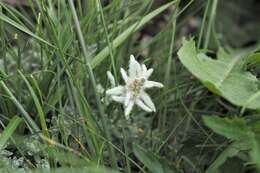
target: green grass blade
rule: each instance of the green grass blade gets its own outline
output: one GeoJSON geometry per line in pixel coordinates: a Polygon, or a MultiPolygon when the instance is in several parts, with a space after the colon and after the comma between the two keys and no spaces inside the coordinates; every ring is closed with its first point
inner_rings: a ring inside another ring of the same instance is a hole
{"type": "Polygon", "coordinates": [[[0,139],[0,152],[4,147],[5,145],[12,135],[21,122],[23,120],[20,117],[16,116],[14,116],[10,121],[8,125],[2,133],[1,132],[0,139]]]}
{"type": "Polygon", "coordinates": [[[46,123],[45,119],[45,115],[41,104],[33,88],[29,82],[26,78],[22,73],[22,72],[19,71],[19,73],[22,78],[26,84],[34,101],[39,117],[42,130],[43,130],[43,134],[47,137],[49,137],[48,129],[46,123]]]}
{"type": "Polygon", "coordinates": [[[205,40],[203,48],[206,49],[208,48],[210,40],[211,32],[212,34],[212,29],[213,27],[216,14],[217,7],[218,1],[219,0],[212,0],[212,6],[210,12],[211,12],[209,18],[208,27],[206,33],[205,40]]]}
{"type": "MultiPolygon", "coordinates": [[[[159,14],[175,3],[177,1],[173,1],[169,3],[168,3],[153,11],[145,16],[139,21],[138,21],[132,25],[122,33],[116,38],[113,40],[112,44],[112,48],[114,49],[118,47],[133,33],[137,31],[150,21],[159,14]]],[[[91,62],[92,69],[93,68],[94,68],[100,64],[110,53],[110,49],[109,46],[107,46],[97,54],[91,62]]]]}
{"type": "Polygon", "coordinates": [[[1,20],[11,25],[21,31],[31,36],[37,40],[38,40],[43,43],[47,44],[47,45],[52,47],[55,48],[55,46],[51,44],[47,41],[36,35],[28,29],[14,21],[3,14],[0,15],[0,20],[1,20]]]}
{"type": "MultiPolygon", "coordinates": [[[[75,25],[77,33],[80,43],[81,48],[82,48],[86,63],[86,66],[94,92],[98,110],[100,115],[102,126],[103,126],[104,134],[106,137],[108,141],[112,141],[110,132],[108,129],[107,123],[105,117],[105,111],[103,106],[101,102],[100,96],[97,90],[97,86],[95,77],[90,62],[89,55],[87,51],[85,43],[79,22],[74,4],[72,0],[69,0],[69,4],[73,15],[73,18],[75,25]]],[[[116,158],[114,149],[110,143],[109,144],[109,149],[111,160],[111,165],[115,168],[117,167],[116,158]]]]}
{"type": "Polygon", "coordinates": [[[38,133],[40,129],[39,128],[32,118],[30,116],[26,111],[22,105],[16,98],[9,89],[4,82],[5,81],[0,81],[0,84],[11,100],[15,105],[21,113],[23,117],[24,117],[26,122],[29,126],[30,130],[31,130],[36,133],[38,133]]]}

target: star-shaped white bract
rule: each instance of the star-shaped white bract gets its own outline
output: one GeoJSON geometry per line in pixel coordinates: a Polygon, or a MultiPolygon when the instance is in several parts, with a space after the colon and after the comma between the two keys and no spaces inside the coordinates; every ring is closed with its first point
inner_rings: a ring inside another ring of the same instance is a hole
{"type": "Polygon", "coordinates": [[[128,75],[127,73],[122,67],[120,70],[123,79],[125,83],[125,85],[121,85],[114,87],[115,81],[113,75],[109,72],[107,72],[108,77],[113,87],[113,88],[110,89],[106,91],[106,94],[111,97],[114,101],[124,104],[124,107],[125,111],[124,111],[126,119],[130,119],[129,118],[130,113],[133,108],[134,104],[138,105],[139,107],[145,111],[150,112],[155,112],[156,110],[155,106],[149,95],[145,92],[146,89],[154,87],[162,88],[163,84],[153,81],[149,81],[148,79],[151,75],[153,71],[153,69],[152,68],[148,69],[147,68],[144,64],[139,64],[135,59],[133,55],[130,56],[128,75]]]}

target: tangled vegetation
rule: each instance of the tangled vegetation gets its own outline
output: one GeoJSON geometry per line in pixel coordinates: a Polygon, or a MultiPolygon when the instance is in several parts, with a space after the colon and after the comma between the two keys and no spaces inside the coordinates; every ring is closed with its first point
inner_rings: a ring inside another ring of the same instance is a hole
{"type": "Polygon", "coordinates": [[[257,0],[164,0],[28,0],[18,1],[2,0],[0,4],[0,166],[0,172],[27,173],[116,173],[120,172],[133,173],[226,173],[257,173],[260,169],[260,117],[259,113],[260,101],[259,64],[260,60],[259,45],[260,32],[258,23],[260,4],[257,0]]]}

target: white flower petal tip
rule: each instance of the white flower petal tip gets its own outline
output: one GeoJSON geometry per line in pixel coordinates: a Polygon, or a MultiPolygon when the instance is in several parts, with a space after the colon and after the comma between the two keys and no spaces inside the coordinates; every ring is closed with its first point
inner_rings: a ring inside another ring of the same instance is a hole
{"type": "Polygon", "coordinates": [[[115,101],[120,103],[124,103],[125,97],[121,96],[112,96],[111,98],[115,101]]]}
{"type": "Polygon", "coordinates": [[[125,106],[125,115],[126,119],[129,119],[129,116],[133,108],[134,104],[133,100],[132,102],[131,100],[127,106],[125,106]]]}
{"type": "Polygon", "coordinates": [[[137,99],[136,102],[137,105],[142,109],[147,112],[152,112],[152,109],[147,106],[143,103],[144,102],[139,99],[137,99]]]}
{"type": "Polygon", "coordinates": [[[111,72],[109,71],[107,71],[107,76],[109,80],[112,87],[116,86],[115,85],[115,79],[111,72]]]}
{"type": "Polygon", "coordinates": [[[135,78],[139,77],[142,73],[142,69],[140,64],[138,63],[133,55],[130,55],[129,67],[128,74],[129,72],[129,77],[131,78],[135,78]]]}
{"type": "Polygon", "coordinates": [[[125,115],[125,119],[128,120],[130,119],[130,116],[129,115],[125,115]]]}
{"type": "Polygon", "coordinates": [[[134,55],[131,54],[130,57],[130,61],[136,61],[134,55]]]}
{"type": "Polygon", "coordinates": [[[146,73],[147,72],[147,68],[145,64],[142,64],[142,69],[143,73],[146,73]]]}
{"type": "Polygon", "coordinates": [[[154,87],[162,88],[165,86],[161,83],[157,82],[157,85],[154,87]]]}
{"type": "Polygon", "coordinates": [[[112,86],[112,88],[107,90],[106,93],[108,95],[115,101],[123,104],[124,106],[124,114],[127,121],[130,117],[131,112],[135,104],[143,110],[147,112],[156,112],[156,108],[152,100],[148,94],[144,91],[147,89],[155,87],[160,88],[165,87],[161,83],[153,81],[149,81],[148,79],[151,75],[153,72],[153,68],[147,69],[146,64],[142,64],[138,63],[133,55],[130,55],[129,66],[129,68],[127,72],[122,67],[120,70],[121,75],[125,83],[124,87],[120,85],[119,86],[115,86],[115,80],[111,72],[107,72],[107,75],[109,79],[112,86]]]}
{"type": "Polygon", "coordinates": [[[138,63],[133,55],[130,55],[129,67],[130,69],[133,64],[134,64],[138,66],[140,66],[140,64],[138,63]]]}
{"type": "Polygon", "coordinates": [[[146,71],[145,76],[147,80],[149,77],[150,77],[154,70],[151,68],[150,69],[146,71]]]}
{"type": "Polygon", "coordinates": [[[122,86],[119,86],[115,87],[106,91],[106,94],[109,95],[122,95],[124,93],[124,89],[126,89],[122,86]]]}
{"type": "Polygon", "coordinates": [[[144,92],[143,92],[140,97],[141,97],[141,98],[146,105],[154,112],[156,112],[156,109],[154,104],[152,100],[148,94],[144,92]]]}
{"type": "Polygon", "coordinates": [[[120,68],[121,75],[123,79],[125,82],[125,84],[128,80],[128,77],[126,71],[122,68],[120,68]]]}
{"type": "Polygon", "coordinates": [[[145,88],[151,88],[155,87],[159,88],[163,88],[165,86],[163,84],[158,82],[152,81],[146,81],[144,85],[145,88]]]}
{"type": "Polygon", "coordinates": [[[127,92],[125,96],[124,106],[127,106],[129,104],[131,97],[131,93],[129,92],[127,92]]]}

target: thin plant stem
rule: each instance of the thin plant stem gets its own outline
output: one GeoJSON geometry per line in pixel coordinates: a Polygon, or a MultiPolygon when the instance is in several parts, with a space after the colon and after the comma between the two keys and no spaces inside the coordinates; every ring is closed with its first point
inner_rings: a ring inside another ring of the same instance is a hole
{"type": "Polygon", "coordinates": [[[213,1],[212,3],[211,12],[208,24],[208,28],[207,28],[205,40],[203,48],[206,49],[208,48],[211,34],[212,32],[212,27],[214,23],[216,12],[217,8],[218,0],[211,0],[213,1]]]}
{"type": "Polygon", "coordinates": [[[105,20],[104,16],[103,11],[100,0],[97,0],[97,7],[98,11],[100,14],[101,19],[104,29],[106,37],[106,40],[109,48],[109,52],[111,59],[112,67],[115,78],[116,83],[117,83],[118,79],[116,71],[114,56],[112,43],[111,42],[109,38],[108,31],[105,20]]]}
{"type": "MultiPolygon", "coordinates": [[[[169,87],[170,76],[172,67],[172,57],[174,44],[176,28],[176,23],[178,11],[178,5],[179,7],[180,0],[176,1],[175,10],[173,14],[172,20],[173,20],[172,24],[172,28],[171,41],[169,51],[167,63],[166,71],[164,79],[164,86],[165,84],[164,90],[167,91],[169,87]]],[[[161,133],[165,127],[167,112],[167,96],[165,96],[164,101],[164,110],[162,116],[160,127],[161,127],[161,133]]]]}
{"type": "MultiPolygon", "coordinates": [[[[85,58],[86,67],[91,81],[92,86],[94,90],[95,97],[97,104],[97,105],[101,119],[101,122],[104,129],[104,134],[108,141],[111,141],[111,135],[108,129],[107,125],[105,121],[105,113],[103,105],[102,107],[100,96],[97,90],[97,86],[93,71],[90,62],[90,56],[87,51],[85,44],[85,43],[82,32],[80,26],[80,25],[75,8],[73,2],[73,0],[69,0],[69,3],[72,13],[75,24],[76,31],[80,42],[81,47],[83,51],[83,54],[85,58]]],[[[115,152],[112,145],[109,142],[109,149],[111,160],[111,164],[115,169],[117,166],[116,162],[117,163],[115,155],[115,152]]]]}
{"type": "Polygon", "coordinates": [[[206,21],[209,10],[210,2],[210,0],[208,0],[207,3],[203,17],[200,29],[198,40],[197,48],[199,48],[201,45],[202,37],[204,32],[205,26],[206,21]]]}

